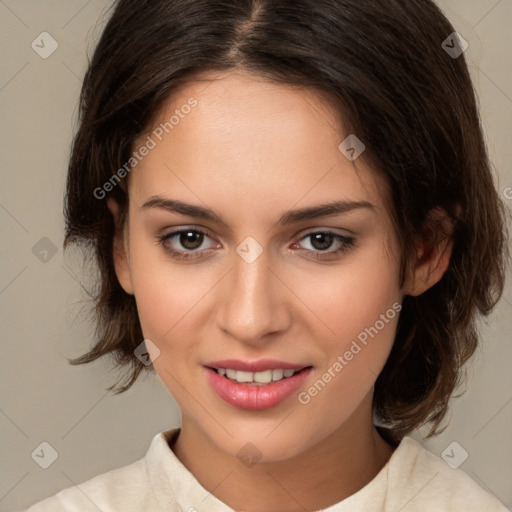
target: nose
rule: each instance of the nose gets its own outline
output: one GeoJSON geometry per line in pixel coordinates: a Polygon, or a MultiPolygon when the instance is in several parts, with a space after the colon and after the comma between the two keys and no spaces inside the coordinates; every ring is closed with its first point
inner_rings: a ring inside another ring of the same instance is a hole
{"type": "Polygon", "coordinates": [[[233,338],[246,344],[259,345],[264,339],[268,340],[270,334],[274,334],[285,331],[290,326],[291,314],[289,306],[290,292],[277,272],[271,268],[268,252],[264,250],[255,261],[249,263],[237,254],[234,258],[234,266],[224,280],[222,298],[217,310],[219,327],[233,338]]]}

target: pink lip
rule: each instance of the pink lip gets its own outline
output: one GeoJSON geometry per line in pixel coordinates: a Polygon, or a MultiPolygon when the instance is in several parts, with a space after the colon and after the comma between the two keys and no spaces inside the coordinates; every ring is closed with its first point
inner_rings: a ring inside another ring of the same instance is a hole
{"type": "MultiPolygon", "coordinates": [[[[247,410],[259,410],[266,409],[277,406],[285,400],[296,391],[299,387],[303,385],[312,370],[311,367],[306,368],[291,377],[267,384],[261,385],[243,383],[239,383],[219,374],[213,369],[205,367],[205,369],[209,383],[220,397],[229,404],[237,408],[247,410]]],[[[228,368],[238,369],[228,364],[228,368]]],[[[219,367],[224,368],[227,366],[220,366],[219,367]]],[[[226,363],[226,360],[220,363],[226,363]]]]}
{"type": "Polygon", "coordinates": [[[226,360],[215,361],[204,364],[204,366],[211,368],[227,368],[241,371],[256,372],[265,371],[271,369],[291,369],[298,370],[311,365],[298,363],[290,363],[273,359],[263,359],[256,361],[246,361],[231,359],[226,360]]]}

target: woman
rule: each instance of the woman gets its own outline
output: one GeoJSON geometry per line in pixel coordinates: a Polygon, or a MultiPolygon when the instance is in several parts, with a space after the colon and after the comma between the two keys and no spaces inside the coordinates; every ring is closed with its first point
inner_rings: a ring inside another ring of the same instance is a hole
{"type": "Polygon", "coordinates": [[[67,243],[80,242],[93,250],[102,276],[97,301],[97,344],[73,364],[87,363],[110,353],[131,372],[117,392],[127,391],[142,371],[155,371],[182,409],[182,426],[156,435],[145,458],[65,490],[29,508],[31,512],[75,510],[324,511],[505,511],[505,507],[467,476],[426,451],[407,434],[425,424],[436,434],[463,373],[463,366],[479,345],[475,324],[478,314],[488,315],[502,294],[507,246],[504,210],[494,186],[460,37],[431,0],[388,1],[325,0],[163,1],[118,0],[85,76],[81,98],[81,116],[69,166],[66,201],[67,243]]]}

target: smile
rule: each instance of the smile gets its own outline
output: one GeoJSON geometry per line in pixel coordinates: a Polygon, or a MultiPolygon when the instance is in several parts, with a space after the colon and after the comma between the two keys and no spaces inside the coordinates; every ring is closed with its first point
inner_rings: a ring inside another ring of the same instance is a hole
{"type": "Polygon", "coordinates": [[[225,402],[238,409],[249,410],[262,410],[278,406],[301,388],[312,371],[312,366],[295,369],[291,368],[276,368],[253,372],[249,371],[223,367],[215,368],[204,366],[208,383],[218,396],[225,402]]]}

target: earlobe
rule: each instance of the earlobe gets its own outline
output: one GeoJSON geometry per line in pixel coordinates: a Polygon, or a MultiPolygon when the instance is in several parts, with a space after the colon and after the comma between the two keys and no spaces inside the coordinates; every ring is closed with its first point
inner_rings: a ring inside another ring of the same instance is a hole
{"type": "Polygon", "coordinates": [[[127,294],[133,295],[134,293],[130,269],[127,237],[128,233],[124,226],[121,227],[119,213],[119,205],[111,196],[107,200],[107,205],[114,218],[115,230],[112,249],[113,259],[116,275],[121,286],[127,294]]]}
{"type": "Polygon", "coordinates": [[[403,288],[404,295],[416,296],[420,295],[440,281],[449,266],[453,245],[453,221],[444,209],[436,208],[430,212],[424,227],[424,232],[418,237],[417,244],[417,254],[416,263],[410,274],[405,281],[403,288]]]}

